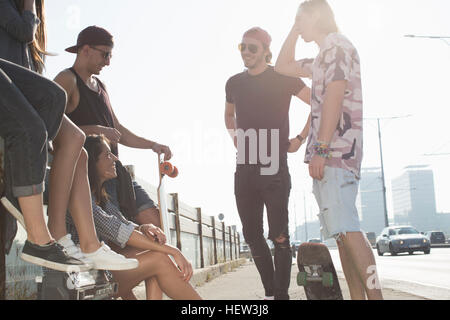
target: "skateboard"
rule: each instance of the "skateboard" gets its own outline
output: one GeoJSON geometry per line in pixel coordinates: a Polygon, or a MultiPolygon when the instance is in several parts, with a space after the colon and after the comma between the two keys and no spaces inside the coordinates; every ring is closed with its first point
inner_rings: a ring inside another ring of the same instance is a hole
{"type": "Polygon", "coordinates": [[[308,300],[343,300],[343,296],[329,250],[324,244],[316,243],[303,243],[298,247],[297,261],[299,272],[297,276],[297,282],[299,286],[303,286],[308,300]]]}
{"type": "Polygon", "coordinates": [[[166,239],[169,244],[171,243],[171,238],[169,217],[170,217],[167,206],[167,196],[165,192],[164,183],[164,178],[167,174],[168,177],[175,178],[178,174],[178,169],[170,163],[162,160],[162,155],[158,155],[158,161],[159,183],[157,189],[158,208],[160,213],[160,218],[161,228],[166,236],[166,239]]]}
{"type": "Polygon", "coordinates": [[[38,285],[38,300],[112,300],[114,295],[118,293],[118,284],[113,281],[112,274],[105,270],[91,270],[84,272],[62,272],[46,268],[43,268],[43,277],[35,279],[38,285]]]}

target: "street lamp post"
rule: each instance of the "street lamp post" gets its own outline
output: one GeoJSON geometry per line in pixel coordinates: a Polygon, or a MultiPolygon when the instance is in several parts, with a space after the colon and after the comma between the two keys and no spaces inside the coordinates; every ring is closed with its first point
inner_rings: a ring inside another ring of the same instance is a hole
{"type": "Polygon", "coordinates": [[[383,198],[384,206],[384,213],[385,223],[385,227],[389,227],[388,213],[387,210],[386,191],[385,181],[384,170],[383,160],[382,149],[381,133],[380,126],[380,120],[379,118],[377,119],[378,131],[379,140],[380,156],[381,167],[382,181],[383,198]]]}
{"type": "Polygon", "coordinates": [[[306,204],[306,202],[305,191],[303,192],[304,194],[304,207],[305,223],[305,242],[309,241],[308,240],[308,236],[307,221],[306,204]]]}
{"type": "Polygon", "coordinates": [[[411,35],[406,35],[403,37],[416,38],[421,38],[432,39],[436,39],[444,41],[446,44],[450,46],[449,40],[446,39],[450,39],[450,36],[437,36],[419,35],[415,35],[409,34],[411,35]]]}
{"type": "Polygon", "coordinates": [[[365,118],[365,120],[377,120],[378,130],[379,143],[380,153],[380,159],[382,178],[382,189],[383,193],[384,211],[385,226],[388,227],[389,225],[387,206],[385,181],[384,168],[382,149],[381,132],[380,124],[380,120],[389,119],[394,119],[410,117],[412,115],[408,115],[404,116],[393,117],[375,118],[365,118]]]}

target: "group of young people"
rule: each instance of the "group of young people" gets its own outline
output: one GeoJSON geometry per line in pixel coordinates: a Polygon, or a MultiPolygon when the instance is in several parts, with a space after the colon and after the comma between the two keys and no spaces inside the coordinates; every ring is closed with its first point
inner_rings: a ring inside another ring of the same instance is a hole
{"type": "MultiPolygon", "coordinates": [[[[42,76],[47,55],[44,0],[0,0],[0,135],[5,141],[5,196],[23,215],[28,235],[21,256],[24,260],[61,271],[83,271],[91,268],[111,270],[119,286],[119,296],[125,299],[136,299],[131,289],[145,280],[147,299],[161,299],[163,293],[174,299],[201,299],[189,282],[193,272],[191,264],[178,249],[166,243],[166,237],[160,228],[159,211],[144,189],[134,181],[124,194],[124,170],[118,158],[118,144],[141,149],[150,149],[170,160],[171,152],[169,147],[136,135],[119,121],[114,113],[105,85],[96,77],[111,61],[114,44],[113,36],[103,28],[91,25],[80,32],[76,45],[65,50],[76,55],[74,66],[60,72],[52,82],[42,76]],[[43,201],[48,201],[48,225],[45,221],[43,201]],[[52,156],[51,167],[47,169],[49,152],[52,156]]],[[[320,210],[319,215],[323,237],[337,239],[342,264],[352,299],[382,299],[381,289],[368,281],[375,262],[369,243],[361,231],[355,203],[362,156],[362,101],[360,63],[358,53],[350,41],[338,32],[333,13],[326,0],[307,0],[300,5],[295,22],[282,48],[275,65],[271,66],[270,35],[258,26],[245,32],[239,47],[246,70],[230,78],[226,84],[225,124],[237,149],[237,163],[235,175],[235,197],[245,240],[249,245],[264,287],[266,299],[289,299],[292,255],[289,238],[288,204],[291,183],[286,154],[296,152],[307,139],[305,161],[313,181],[313,188],[320,210]],[[289,138],[289,109],[292,96],[296,96],[311,107],[311,111],[303,130],[294,138],[289,138]],[[321,50],[315,59],[295,60],[295,48],[300,36],[307,42],[315,41],[321,50]],[[264,205],[267,210],[270,240],[275,244],[274,259],[264,237],[263,222],[264,205]],[[307,87],[300,77],[312,77],[312,88],[307,87]]],[[[3,233],[8,251],[17,229],[15,220],[10,216],[3,233]]]]}

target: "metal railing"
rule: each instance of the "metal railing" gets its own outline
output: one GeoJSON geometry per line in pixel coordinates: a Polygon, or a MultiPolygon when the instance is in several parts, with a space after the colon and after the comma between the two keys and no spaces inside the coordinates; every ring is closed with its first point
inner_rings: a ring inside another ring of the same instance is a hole
{"type": "MultiPolygon", "coordinates": [[[[178,193],[167,194],[167,205],[170,216],[169,219],[169,226],[171,233],[171,242],[179,248],[192,262],[194,268],[202,268],[227,261],[238,259],[240,250],[240,235],[236,230],[235,226],[226,226],[224,222],[219,221],[216,217],[207,215],[198,207],[193,207],[185,203],[180,201],[178,193]],[[188,239],[191,239],[190,245],[187,249],[185,243],[189,243],[188,239]],[[193,247],[198,249],[195,253],[191,251],[193,247]],[[191,243],[193,239],[196,243],[191,243]]],[[[150,185],[141,179],[136,179],[139,183],[150,195],[154,199],[156,199],[156,188],[150,185]]]]}

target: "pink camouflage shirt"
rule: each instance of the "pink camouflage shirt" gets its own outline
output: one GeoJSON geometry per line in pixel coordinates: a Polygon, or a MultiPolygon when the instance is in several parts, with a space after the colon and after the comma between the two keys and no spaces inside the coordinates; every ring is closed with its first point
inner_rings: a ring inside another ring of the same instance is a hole
{"type": "Polygon", "coordinates": [[[309,163],[313,155],[313,144],[317,142],[318,135],[326,89],[332,81],[348,80],[342,107],[342,113],[330,145],[331,151],[331,158],[326,160],[325,166],[345,169],[354,173],[359,180],[363,152],[363,111],[360,63],[358,52],[349,40],[340,33],[331,33],[326,37],[318,55],[315,60],[305,59],[298,61],[304,69],[308,70],[312,76],[312,87],[311,104],[312,118],[304,162],[309,163]]]}

